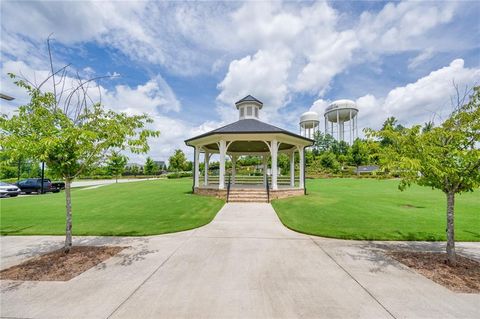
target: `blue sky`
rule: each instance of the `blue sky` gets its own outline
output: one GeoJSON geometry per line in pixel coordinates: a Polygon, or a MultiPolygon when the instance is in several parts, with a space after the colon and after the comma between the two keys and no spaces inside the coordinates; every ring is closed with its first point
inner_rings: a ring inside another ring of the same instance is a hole
{"type": "MultiPolygon", "coordinates": [[[[184,139],[236,120],[237,114],[232,102],[250,93],[264,102],[261,119],[297,132],[299,114],[313,109],[321,114],[330,101],[343,98],[355,100],[360,108],[359,127],[378,127],[387,116],[395,115],[405,126],[433,119],[438,122],[451,111],[450,97],[454,92],[452,81],[461,86],[471,86],[480,82],[480,3],[476,1],[453,2],[427,1],[418,2],[344,1],[318,2],[103,2],[1,1],[1,91],[17,97],[14,102],[1,102],[2,112],[14,112],[16,106],[26,101],[26,96],[11,84],[5,73],[11,72],[39,78],[48,74],[45,39],[52,33],[56,66],[72,63],[72,73],[77,70],[83,78],[117,73],[116,78],[100,81],[102,100],[107,107],[132,114],[146,112],[155,119],[154,127],[161,131],[161,137],[151,141],[152,150],[149,155],[159,160],[166,160],[175,148],[182,148],[191,157],[191,151],[183,143],[184,139]]],[[[132,156],[131,161],[142,162],[146,156],[132,156]]]]}

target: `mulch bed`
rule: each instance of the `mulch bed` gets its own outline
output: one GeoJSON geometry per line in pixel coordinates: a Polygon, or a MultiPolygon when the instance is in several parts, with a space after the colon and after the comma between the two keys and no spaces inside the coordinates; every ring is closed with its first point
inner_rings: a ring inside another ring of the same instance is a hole
{"type": "Polygon", "coordinates": [[[67,281],[77,276],[87,270],[115,255],[126,247],[96,246],[74,246],[67,255],[61,249],[33,258],[15,266],[0,271],[0,279],[28,281],[67,281]]]}
{"type": "Polygon", "coordinates": [[[470,293],[480,293],[480,262],[461,256],[457,254],[457,265],[453,267],[447,264],[447,257],[445,253],[425,252],[399,251],[386,252],[390,256],[433,281],[455,292],[470,293]]]}

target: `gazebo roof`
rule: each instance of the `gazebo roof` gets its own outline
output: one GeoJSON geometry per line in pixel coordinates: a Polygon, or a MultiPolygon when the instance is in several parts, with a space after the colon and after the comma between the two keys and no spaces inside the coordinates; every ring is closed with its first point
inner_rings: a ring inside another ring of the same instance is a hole
{"type": "Polygon", "coordinates": [[[310,142],[314,142],[313,140],[277,127],[263,122],[255,119],[243,119],[211,131],[189,139],[185,140],[185,144],[189,145],[189,142],[193,141],[197,139],[217,134],[258,134],[279,133],[284,134],[310,142]]]}
{"type": "Polygon", "coordinates": [[[263,102],[260,101],[251,95],[247,95],[247,96],[243,98],[236,102],[234,103],[237,104],[244,102],[251,102],[253,101],[258,103],[262,105],[263,105],[263,102]]]}

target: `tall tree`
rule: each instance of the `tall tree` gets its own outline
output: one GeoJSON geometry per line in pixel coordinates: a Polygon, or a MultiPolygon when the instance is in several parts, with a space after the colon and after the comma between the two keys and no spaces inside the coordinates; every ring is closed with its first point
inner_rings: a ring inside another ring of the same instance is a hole
{"type": "Polygon", "coordinates": [[[464,192],[473,191],[480,186],[480,150],[478,146],[480,142],[480,87],[475,87],[468,103],[456,106],[456,109],[445,122],[440,125],[422,133],[420,125],[399,131],[389,128],[377,132],[369,130],[369,135],[376,137],[389,139],[391,144],[383,148],[380,161],[382,166],[397,172],[401,177],[399,188],[403,190],[412,183],[430,187],[441,190],[446,195],[446,216],[447,256],[449,264],[456,265],[454,221],[455,195],[464,192]]]}
{"type": "Polygon", "coordinates": [[[360,173],[358,169],[359,166],[368,162],[368,156],[369,158],[368,150],[367,146],[365,142],[358,138],[354,141],[354,142],[350,150],[351,154],[351,159],[354,165],[356,166],[357,170],[357,175],[361,174],[360,173]]]}
{"type": "Polygon", "coordinates": [[[314,147],[315,155],[332,150],[332,146],[336,141],[331,134],[324,134],[320,132],[316,132],[314,135],[314,147]]]}
{"type": "Polygon", "coordinates": [[[187,161],[185,155],[183,151],[179,149],[177,149],[171,157],[170,155],[169,162],[170,170],[178,171],[182,171],[186,169],[187,167],[187,161]]]}
{"type": "Polygon", "coordinates": [[[117,151],[112,151],[109,157],[108,156],[107,167],[107,171],[108,171],[110,175],[115,176],[116,182],[117,184],[118,182],[118,176],[122,175],[125,170],[128,158],[117,151]]]}
{"type": "MultiPolygon", "coordinates": [[[[385,121],[382,126],[382,131],[390,130],[393,131],[397,132],[401,132],[404,128],[401,124],[398,124],[398,121],[395,117],[391,116],[393,117],[388,117],[385,121]]],[[[387,146],[392,144],[393,142],[387,137],[382,137],[380,140],[380,145],[383,146],[387,146]]]]}
{"type": "Polygon", "coordinates": [[[158,169],[158,168],[154,161],[153,161],[151,157],[147,157],[144,167],[144,174],[147,175],[151,175],[155,174],[155,173],[158,169]]]}
{"type": "Polygon", "coordinates": [[[0,147],[9,152],[8,158],[18,158],[22,156],[45,162],[54,175],[63,177],[65,181],[66,216],[66,236],[64,249],[65,253],[69,252],[72,246],[72,214],[71,185],[72,181],[88,168],[105,160],[107,154],[113,149],[128,150],[134,153],[142,153],[148,151],[149,147],[147,141],[149,137],[158,136],[159,132],[143,128],[153,121],[146,115],[138,115],[130,116],[125,113],[119,113],[106,109],[99,103],[92,103],[93,99],[88,94],[89,90],[88,86],[94,79],[84,80],[79,77],[75,81],[67,76],[67,66],[55,71],[51,62],[51,75],[37,86],[27,79],[10,74],[16,85],[26,90],[30,97],[30,101],[25,105],[19,106],[17,112],[13,115],[2,114],[0,121],[0,147]],[[51,80],[52,91],[43,89],[44,84],[51,80]]]}

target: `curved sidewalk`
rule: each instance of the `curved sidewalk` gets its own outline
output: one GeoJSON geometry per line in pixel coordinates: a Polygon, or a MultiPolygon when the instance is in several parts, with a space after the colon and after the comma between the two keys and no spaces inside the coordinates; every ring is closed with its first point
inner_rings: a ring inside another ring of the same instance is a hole
{"type": "MultiPolygon", "coordinates": [[[[289,230],[282,225],[270,204],[248,204],[230,203],[225,205],[210,224],[192,231],[158,236],[129,238],[101,237],[76,238],[76,244],[88,244],[127,245],[131,247],[114,257],[67,282],[1,282],[1,315],[6,317],[31,318],[316,318],[479,318],[480,295],[455,293],[421,276],[382,254],[382,250],[389,247],[443,250],[442,243],[368,242],[327,239],[304,235],[289,230]]],[[[50,236],[0,237],[2,270],[29,257],[62,245],[63,238],[50,236]]],[[[480,258],[480,243],[465,243],[459,245],[464,254],[480,258]]]]}

